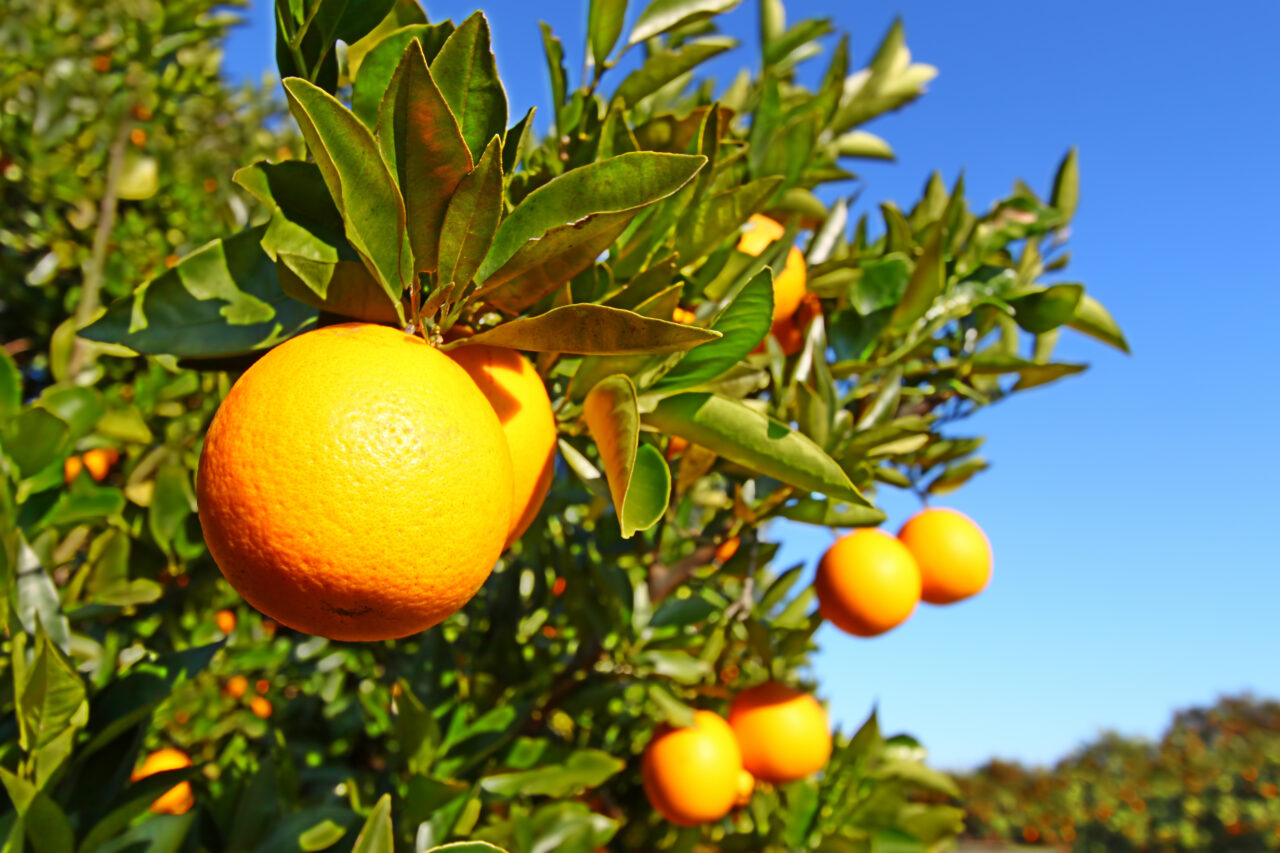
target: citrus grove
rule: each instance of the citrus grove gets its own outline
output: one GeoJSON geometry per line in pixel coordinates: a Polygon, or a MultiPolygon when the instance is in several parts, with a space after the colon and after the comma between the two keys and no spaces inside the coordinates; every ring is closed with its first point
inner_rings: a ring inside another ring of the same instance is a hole
{"type": "Polygon", "coordinates": [[[925,851],[947,844],[964,825],[960,791],[910,735],[883,736],[874,715],[853,731],[834,726],[808,668],[820,625],[870,638],[978,594],[993,580],[993,549],[976,521],[934,503],[986,468],[980,439],[954,430],[979,408],[1085,370],[1052,358],[1063,328],[1127,350],[1120,328],[1082,285],[1060,280],[1079,179],[1071,151],[1042,195],[1023,183],[984,212],[934,173],[914,206],[859,209],[858,159],[892,159],[892,147],[862,126],[919,98],[936,70],[913,60],[897,22],[861,69],[829,20],[788,21],[780,0],[739,9],[737,0],[591,0],[581,68],[548,25],[540,32],[553,103],[539,112],[507,103],[484,14],[436,22],[412,0],[300,0],[276,5],[279,90],[228,94],[216,75],[227,19],[210,0],[148,4],[19,1],[0,31],[27,52],[0,84],[8,109],[0,133],[5,354],[0,360],[0,627],[5,627],[1,836],[14,851],[249,850],[462,851],[730,850],[925,851]],[[777,566],[768,523],[779,519],[831,528],[834,540],[807,584],[803,566],[777,566]],[[761,45],[731,82],[702,77],[702,62],[739,47],[717,27],[726,14],[758,16],[761,45]],[[925,506],[893,534],[874,500],[879,489],[910,489],[925,506]],[[60,125],[47,120],[62,91],[78,93],[60,125]],[[800,63],[822,70],[815,89],[798,82],[800,63]]]}

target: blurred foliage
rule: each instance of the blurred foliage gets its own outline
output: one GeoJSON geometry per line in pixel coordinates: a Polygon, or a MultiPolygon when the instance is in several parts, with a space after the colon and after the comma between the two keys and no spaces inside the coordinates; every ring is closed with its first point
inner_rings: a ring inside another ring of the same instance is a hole
{"type": "MultiPolygon", "coordinates": [[[[826,206],[814,191],[854,180],[852,160],[893,155],[863,124],[920,96],[934,69],[912,61],[896,23],[864,70],[851,70],[847,39],[836,40],[817,92],[799,87],[794,70],[831,44],[829,21],[786,23],[780,2],[762,1],[763,54],[725,89],[696,74],[696,64],[732,46],[715,28],[725,0],[654,0],[623,39],[623,3],[592,2],[586,76],[571,90],[561,43],[544,28],[554,112],[544,139],[494,95],[484,18],[430,24],[412,1],[281,0],[278,58],[293,98],[313,155],[345,140],[371,141],[323,91],[337,92],[370,124],[410,40],[441,82],[441,101],[461,113],[455,157],[478,174],[467,214],[491,203],[493,230],[427,264],[435,236],[396,216],[400,172],[335,201],[318,167],[298,161],[299,138],[265,91],[231,92],[217,74],[225,3],[12,1],[0,26],[1,329],[6,349],[0,360],[0,626],[0,776],[13,807],[0,821],[4,850],[391,850],[422,850],[463,837],[520,851],[621,849],[923,851],[945,844],[960,825],[953,782],[923,764],[924,752],[909,736],[883,738],[874,719],[840,735],[825,773],[778,789],[761,783],[749,806],[710,826],[680,830],[653,816],[639,784],[638,758],[659,722],[683,723],[695,706],[723,711],[735,691],[770,677],[804,685],[820,617],[796,567],[777,567],[760,528],[778,516],[831,527],[878,524],[884,516],[868,499],[883,486],[943,495],[985,468],[978,438],[950,433],[950,425],[989,403],[1083,370],[1050,357],[1063,325],[1125,348],[1115,322],[1078,284],[1055,282],[1078,189],[1073,154],[1043,196],[1024,185],[983,213],[934,174],[916,205],[851,222],[852,196],[826,206]],[[440,627],[403,641],[358,645],[299,635],[252,612],[224,582],[202,542],[191,484],[205,428],[236,373],[283,336],[363,310],[418,322],[437,337],[459,322],[533,352],[557,407],[562,437],[555,485],[538,519],[470,604],[440,627]],[[802,230],[813,303],[794,351],[768,336],[773,267],[802,230]],[[620,465],[583,406],[590,394],[610,396],[637,451],[620,465]],[[747,217],[763,210],[786,225],[785,237],[755,258],[733,249],[747,217]],[[131,783],[139,756],[162,745],[181,747],[197,766],[131,783]],[[618,335],[590,350],[582,333],[624,315],[652,335],[647,349],[618,335]],[[189,778],[197,806],[185,815],[148,815],[157,794],[189,778]],[[67,460],[98,447],[119,452],[104,478],[86,467],[66,482],[67,460]],[[609,72],[626,50],[644,54],[639,69],[615,81],[609,72]],[[481,88],[461,96],[453,64],[466,60],[481,88]],[[694,442],[681,455],[666,451],[669,434],[694,442]],[[678,305],[696,315],[691,326],[669,324],[678,305]],[[721,563],[716,548],[737,537],[743,546],[721,563]]],[[[400,161],[373,148],[339,163],[400,161]]]]}
{"type": "Polygon", "coordinates": [[[1243,696],[1222,698],[1211,707],[1180,711],[1158,743],[1112,734],[1102,736],[1045,770],[995,761],[957,779],[967,809],[966,835],[976,838],[1034,843],[1083,851],[1263,851],[1280,849],[1280,703],[1243,696]]]}

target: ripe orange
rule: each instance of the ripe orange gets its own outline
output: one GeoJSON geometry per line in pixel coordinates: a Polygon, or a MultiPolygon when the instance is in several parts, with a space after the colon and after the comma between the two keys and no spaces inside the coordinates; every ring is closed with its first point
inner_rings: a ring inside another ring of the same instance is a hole
{"type": "MultiPolygon", "coordinates": [[[[795,313],[806,291],[807,269],[803,254],[793,246],[789,251],[783,269],[775,274],[773,282],[774,299],[773,320],[775,324],[795,313]]],[[[786,230],[781,224],[761,214],[755,214],[748,220],[748,228],[739,239],[737,250],[754,257],[759,256],[771,244],[783,236],[786,230]]]]}
{"type": "Polygon", "coordinates": [[[78,455],[72,455],[67,458],[64,463],[64,483],[71,484],[83,469],[83,459],[78,455]]]}
{"type": "Polygon", "coordinates": [[[83,464],[95,481],[102,481],[107,475],[110,469],[118,459],[118,451],[113,448],[95,448],[84,452],[83,457],[83,464]]]}
{"type": "MultiPolygon", "coordinates": [[[[772,335],[785,355],[790,356],[796,354],[802,348],[811,323],[822,311],[821,302],[815,294],[805,293],[795,314],[774,322],[768,334],[772,335]]],[[[752,353],[761,353],[766,351],[766,342],[762,340],[752,353]]]]}
{"type": "Polygon", "coordinates": [[[832,743],[826,712],[813,696],[777,682],[767,682],[737,694],[731,703],[729,721],[742,753],[743,767],[756,778],[777,783],[784,783],[802,778],[820,770],[826,763],[831,753],[832,743]]]}
{"type": "Polygon", "coordinates": [[[668,440],[665,456],[668,461],[672,461],[676,457],[685,451],[689,447],[689,442],[680,436],[672,435],[668,440]]]}
{"type": "Polygon", "coordinates": [[[742,768],[742,758],[731,729],[722,717],[710,711],[695,711],[693,726],[681,729],[660,726],[644,755],[642,773],[645,791],[652,806],[667,820],[679,826],[692,826],[720,819],[734,807],[738,791],[738,775],[742,768]]]}
{"type": "Polygon", "coordinates": [[[675,322],[683,324],[694,324],[698,318],[694,312],[679,306],[674,309],[672,320],[675,322]]]}
{"type": "Polygon", "coordinates": [[[515,350],[481,345],[459,347],[449,352],[449,356],[465,370],[488,399],[500,421],[508,443],[513,464],[513,499],[510,531],[506,543],[507,547],[521,536],[536,516],[547,494],[552,479],[557,436],[555,419],[544,383],[529,360],[515,350]]]}
{"type": "Polygon", "coordinates": [[[716,561],[722,563],[727,561],[736,554],[740,546],[740,538],[735,536],[725,540],[718,545],[715,551],[714,556],[716,561]]]}
{"type": "Polygon", "coordinates": [[[252,713],[260,718],[265,719],[270,717],[273,709],[270,701],[264,697],[260,696],[254,696],[250,702],[250,709],[252,713]]]}
{"type": "Polygon", "coordinates": [[[234,631],[237,622],[235,614],[231,610],[224,609],[216,612],[214,616],[215,623],[219,631],[225,634],[230,634],[234,631]]]}
{"type": "Polygon", "coordinates": [[[980,527],[965,515],[953,509],[936,508],[924,510],[909,519],[899,533],[899,537],[915,558],[921,574],[923,600],[932,604],[946,604],[956,602],[974,595],[986,587],[991,577],[993,557],[990,544],[980,527]]]}
{"type": "Polygon", "coordinates": [[[510,529],[512,458],[492,406],[463,369],[425,341],[390,327],[352,322],[318,329],[289,340],[262,357],[240,377],[216,413],[205,440],[197,478],[199,517],[210,553],[232,586],[256,609],[295,630],[341,640],[379,640],[401,637],[430,628],[467,603],[489,575],[510,529]]]}
{"type": "Polygon", "coordinates": [[[755,781],[755,777],[744,769],[739,772],[737,784],[735,803],[735,807],[744,807],[749,804],[754,791],[755,781]]]}
{"type": "Polygon", "coordinates": [[[895,537],[878,529],[858,529],[839,539],[823,556],[817,571],[815,587],[822,616],[842,630],[853,635],[868,637],[884,633],[907,619],[918,604],[921,594],[920,572],[910,551],[895,537]]]}
{"type": "Polygon", "coordinates": [[[248,688],[248,680],[244,675],[238,674],[228,679],[225,686],[226,692],[234,698],[238,699],[244,695],[248,688]]]}
{"type": "MultiPolygon", "coordinates": [[[[183,768],[192,766],[192,760],[178,748],[164,747],[151,753],[144,760],[131,774],[131,780],[136,782],[146,777],[163,771],[183,768]]],[[[154,813],[180,815],[190,810],[195,803],[191,784],[184,781],[171,788],[151,803],[150,811],[154,813]]]]}

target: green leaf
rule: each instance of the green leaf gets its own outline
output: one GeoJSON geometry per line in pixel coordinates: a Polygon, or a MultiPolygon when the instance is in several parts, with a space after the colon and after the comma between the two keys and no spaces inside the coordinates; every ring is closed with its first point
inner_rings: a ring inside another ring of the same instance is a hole
{"type": "Polygon", "coordinates": [[[0,427],[20,412],[22,401],[23,381],[21,373],[10,355],[5,350],[0,350],[0,427]]]}
{"type": "Polygon", "coordinates": [[[567,88],[567,77],[563,62],[564,54],[563,46],[547,23],[539,22],[548,70],[556,128],[561,128],[567,88]]]}
{"type": "Polygon", "coordinates": [[[12,461],[20,478],[30,478],[63,457],[70,440],[68,425],[54,414],[42,408],[33,407],[24,410],[17,418],[6,424],[0,434],[5,452],[12,461]]]}
{"type": "Polygon", "coordinates": [[[90,853],[101,848],[105,842],[121,833],[135,818],[146,813],[155,799],[182,782],[197,778],[201,768],[194,766],[158,772],[130,784],[122,793],[116,796],[112,810],[94,825],[84,837],[78,849],[82,853],[90,853]]]}
{"type": "Polygon", "coordinates": [[[737,232],[753,213],[758,212],[782,183],[783,178],[775,176],[755,181],[717,193],[706,198],[683,216],[676,235],[676,249],[683,263],[690,263],[707,254],[737,232]]]}
{"type": "MultiPolygon", "coordinates": [[[[417,0],[395,0],[393,7],[378,25],[366,35],[354,43],[348,43],[346,54],[349,75],[357,80],[369,53],[397,30],[410,26],[427,24],[427,17],[417,0]]],[[[403,51],[404,45],[400,44],[395,50],[389,61],[387,79],[403,51]]]]}
{"type": "Polygon", "coordinates": [[[254,849],[254,853],[297,853],[301,851],[317,851],[329,849],[346,835],[357,816],[347,809],[321,806],[307,809],[287,815],[273,824],[270,834],[254,849]]]}
{"type": "Polygon", "coordinates": [[[684,24],[703,19],[728,11],[737,6],[740,0],[651,0],[637,20],[629,37],[628,47],[670,31],[684,24]]]}
{"type": "Polygon", "coordinates": [[[86,699],[86,689],[69,657],[55,645],[41,625],[36,632],[34,658],[23,674],[21,684],[14,684],[17,693],[16,712],[19,731],[19,741],[26,754],[35,756],[35,781],[41,785],[69,755],[71,735],[66,732],[82,729],[88,720],[89,708],[86,699]],[[45,747],[58,744],[59,740],[66,741],[57,749],[45,754],[45,747]]]}
{"type": "Polygon", "coordinates": [[[881,778],[902,781],[931,792],[938,793],[951,797],[959,798],[961,793],[955,782],[949,777],[918,762],[899,760],[889,760],[880,766],[876,775],[881,778]]]}
{"type": "Polygon", "coordinates": [[[481,841],[465,841],[447,844],[426,849],[425,853],[494,853],[506,853],[503,848],[481,841]]]}
{"type": "Polygon", "coordinates": [[[866,316],[882,309],[896,307],[901,301],[911,277],[911,268],[903,257],[894,255],[865,262],[861,268],[860,273],[850,290],[850,303],[860,315],[866,316]]]}
{"type": "Polygon", "coordinates": [[[536,112],[536,107],[531,107],[527,113],[514,125],[507,132],[503,140],[502,149],[502,170],[505,175],[512,175],[520,163],[531,142],[533,135],[533,118],[536,112]]]}
{"type": "Polygon", "coordinates": [[[1130,349],[1123,333],[1113,317],[1101,303],[1086,293],[1082,293],[1073,316],[1067,323],[1069,327],[1129,354],[1130,349]]]}
{"type": "Polygon", "coordinates": [[[506,95],[499,77],[490,44],[489,26],[482,12],[477,11],[467,18],[448,38],[431,64],[431,73],[459,126],[473,160],[478,160],[485,147],[494,136],[500,137],[505,133],[508,107],[506,95]]]}
{"type": "Polygon", "coordinates": [[[895,156],[891,147],[885,140],[871,133],[859,130],[846,133],[838,137],[835,141],[836,152],[841,156],[870,159],[894,160],[895,156]]]}
{"type": "Polygon", "coordinates": [[[615,375],[602,380],[589,391],[583,402],[583,418],[597,447],[610,489],[612,500],[625,538],[629,538],[635,531],[626,527],[624,512],[638,453],[639,417],[635,387],[630,378],[624,375],[615,375]]]}
{"type": "Polygon", "coordinates": [[[959,488],[976,474],[988,468],[988,464],[983,458],[973,458],[947,467],[927,485],[926,490],[929,494],[940,495],[949,493],[959,488]]]}
{"type": "Polygon", "coordinates": [[[139,287],[132,295],[115,301],[101,318],[80,331],[80,336],[96,341],[122,344],[142,353],[198,358],[234,355],[269,347],[309,327],[316,319],[315,309],[288,298],[281,290],[273,261],[259,246],[267,225],[262,225],[210,243],[183,259],[178,265],[139,287]]]}
{"type": "Polygon", "coordinates": [[[588,43],[592,64],[602,68],[619,37],[624,23],[627,4],[627,0],[590,0],[588,16],[588,43]]]}
{"type": "Polygon", "coordinates": [[[946,260],[944,256],[945,236],[942,227],[937,227],[925,246],[923,252],[916,260],[905,290],[900,301],[892,314],[892,324],[899,329],[906,329],[926,313],[943,290],[946,278],[946,260]]]}
{"type": "Polygon", "coordinates": [[[291,298],[322,311],[363,321],[395,325],[403,321],[403,308],[400,303],[390,302],[386,291],[363,263],[357,260],[331,262],[315,261],[305,257],[281,252],[277,256],[276,272],[280,287],[291,298]]]}
{"type": "Polygon", "coordinates": [[[810,439],[740,402],[708,393],[683,393],[661,400],[653,411],[645,415],[645,421],[668,434],[675,434],[760,473],[808,492],[821,492],[829,497],[862,504],[866,502],[837,463],[810,439]]]}
{"type": "Polygon", "coordinates": [[[879,526],[886,518],[885,513],[875,507],[823,499],[804,498],[780,510],[779,515],[798,522],[831,527],[848,527],[879,526]]]}
{"type": "Polygon", "coordinates": [[[695,594],[685,598],[670,597],[663,602],[650,621],[649,626],[655,629],[667,627],[681,627],[701,622],[719,610],[716,605],[709,601],[704,596],[695,594]]]}
{"type": "Polygon", "coordinates": [[[389,794],[383,794],[376,804],[355,842],[352,853],[394,853],[394,832],[391,817],[391,798],[389,794]]]}
{"type": "Polygon", "coordinates": [[[678,728],[684,728],[694,725],[695,713],[693,708],[673,696],[662,686],[656,683],[650,683],[648,690],[649,697],[658,710],[661,719],[672,726],[678,728]]]}
{"type": "Polygon", "coordinates": [[[583,303],[559,307],[540,315],[512,320],[491,329],[446,345],[444,349],[482,344],[539,352],[611,355],[637,353],[668,353],[682,351],[719,338],[718,333],[696,327],[647,317],[631,311],[600,305],[583,303]]]}
{"type": "Polygon", "coordinates": [[[634,532],[649,529],[664,515],[670,501],[671,483],[670,469],[662,453],[651,444],[642,444],[639,448],[621,516],[622,536],[628,539],[634,532]]]}
{"type": "Polygon", "coordinates": [[[406,767],[411,774],[422,775],[428,774],[441,739],[441,732],[433,714],[413,693],[407,680],[399,679],[400,695],[396,697],[396,716],[397,732],[406,767]]]}
{"type": "MultiPolygon", "coordinates": [[[[16,612],[24,629],[34,636],[42,629],[59,649],[66,653],[70,646],[68,621],[61,609],[58,592],[48,571],[35,551],[19,532],[17,539],[15,570],[16,584],[16,612]]],[[[21,695],[21,691],[15,686],[15,694],[21,695]]]]}
{"type": "Polygon", "coordinates": [[[1078,154],[1076,147],[1072,147],[1062,161],[1055,176],[1050,204],[1060,212],[1066,220],[1071,220],[1078,205],[1079,191],[1078,154]]]}
{"type": "MultiPolygon", "coordinates": [[[[707,160],[703,156],[642,152],[633,152],[570,170],[529,194],[500,226],[492,246],[475,278],[490,287],[509,280],[531,265],[520,261],[519,254],[533,241],[538,241],[560,226],[584,227],[590,218],[609,213],[635,212],[674,193],[691,179],[707,160]]],[[[594,259],[594,255],[577,270],[583,269],[594,259]]]]}
{"type": "Polygon", "coordinates": [[[289,106],[318,165],[335,204],[344,218],[346,238],[378,278],[392,302],[396,304],[411,272],[411,257],[407,256],[405,206],[394,179],[382,157],[372,133],[359,119],[331,95],[305,80],[292,78],[284,81],[289,106]]]}
{"type": "Polygon", "coordinates": [[[418,41],[428,64],[438,53],[445,41],[455,31],[452,22],[446,21],[438,24],[415,24],[394,30],[369,51],[360,64],[352,92],[352,111],[371,129],[376,129],[379,117],[379,110],[394,73],[411,41],[418,41]]]}
{"type": "Polygon", "coordinates": [[[481,779],[480,786],[487,792],[505,797],[532,796],[566,797],[599,786],[625,768],[625,762],[602,751],[591,749],[581,749],[572,753],[563,764],[546,765],[523,771],[490,775],[481,779]]]}
{"type": "Polygon", "coordinates": [[[712,325],[712,329],[723,334],[720,339],[691,350],[664,376],[654,386],[654,390],[670,391],[689,388],[716,378],[744,358],[762,341],[769,330],[772,321],[773,301],[772,273],[766,268],[751,279],[712,325]]]}
{"type": "Polygon", "coordinates": [[[195,498],[185,467],[175,460],[161,465],[157,473],[151,501],[148,511],[148,526],[157,544],[167,553],[171,552],[171,542],[178,529],[189,515],[195,511],[195,498]]]}
{"type": "Polygon", "coordinates": [[[832,32],[834,28],[830,19],[806,19],[764,43],[764,66],[788,66],[794,63],[796,57],[804,58],[806,46],[820,38],[832,32]]]}
{"type": "Polygon", "coordinates": [[[694,657],[684,651],[672,650],[649,650],[634,657],[634,665],[639,669],[650,669],[655,673],[683,684],[696,684],[702,681],[712,673],[711,663],[694,657]]]}
{"type": "MultiPolygon", "coordinates": [[[[60,807],[43,791],[38,790],[32,783],[0,766],[0,778],[21,820],[27,839],[35,853],[66,853],[74,849],[74,834],[67,817],[60,807]]],[[[21,850],[20,843],[17,850],[21,850]]]]}
{"type": "Polygon", "coordinates": [[[1007,300],[1014,311],[1014,318],[1020,327],[1035,334],[1041,334],[1068,323],[1074,318],[1085,290],[1081,284],[1056,284],[1048,288],[1007,300]]]}
{"type": "Polygon", "coordinates": [[[391,166],[405,204],[409,243],[412,250],[414,272],[436,270],[440,232],[449,199],[472,166],[472,158],[457,124],[427,65],[419,43],[411,40],[389,85],[379,116],[378,143],[387,164],[391,166]]]}
{"type": "Polygon", "coordinates": [[[723,36],[715,36],[684,43],[675,50],[664,49],[656,50],[647,57],[642,66],[629,74],[617,88],[613,98],[620,99],[629,107],[711,58],[735,47],[738,43],[735,39],[723,36]]]}
{"type": "Polygon", "coordinates": [[[502,152],[499,138],[495,136],[472,171],[462,178],[448,203],[440,230],[439,247],[439,280],[442,286],[450,284],[465,284],[470,282],[488,250],[498,227],[503,205],[503,190],[502,152]]]}

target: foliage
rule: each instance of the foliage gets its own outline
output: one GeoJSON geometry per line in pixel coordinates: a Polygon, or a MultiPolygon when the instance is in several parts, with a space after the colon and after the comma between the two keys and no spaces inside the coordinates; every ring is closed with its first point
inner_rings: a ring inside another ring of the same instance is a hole
{"type": "Polygon", "coordinates": [[[749,806],[717,824],[681,831],[653,816],[639,785],[638,758],[657,723],[687,721],[694,705],[723,711],[732,693],[770,677],[802,685],[820,618],[796,568],[776,568],[760,528],[775,517],[831,526],[875,525],[884,518],[869,499],[883,485],[942,495],[983,469],[978,439],[950,434],[949,425],[985,405],[1084,369],[1050,360],[1062,325],[1124,348],[1119,328],[1080,285],[1045,280],[1067,263],[1062,248],[1077,192],[1074,155],[1067,155],[1047,198],[1023,186],[980,215],[936,174],[911,210],[881,204],[878,220],[850,222],[852,199],[822,203],[854,157],[888,157],[889,145],[860,126],[919,97],[934,69],[911,61],[896,23],[866,68],[850,74],[847,40],[837,42],[817,92],[796,83],[795,66],[820,54],[829,22],[786,23],[780,2],[762,1],[763,56],[719,94],[696,66],[732,45],[715,28],[733,0],[653,0],[624,35],[625,2],[592,2],[586,77],[571,92],[560,41],[543,29],[554,99],[550,133],[538,139],[530,113],[512,123],[481,16],[432,24],[412,1],[280,0],[277,54],[288,104],[311,158],[281,162],[269,100],[226,93],[211,72],[224,23],[207,3],[120,2],[89,13],[75,4],[19,4],[2,32],[30,73],[5,121],[4,322],[31,343],[0,360],[0,584],[4,644],[0,776],[14,807],[0,822],[9,849],[148,850],[424,849],[462,838],[522,851],[620,849],[927,850],[954,834],[961,812],[922,798],[956,792],[909,737],[882,738],[874,717],[856,733],[841,733],[825,773],[778,789],[762,784],[749,806]],[[533,352],[556,405],[562,442],[556,482],[539,517],[469,605],[437,629],[400,642],[357,645],[298,635],[255,614],[225,584],[202,543],[191,484],[204,429],[235,374],[267,347],[315,324],[350,318],[411,325],[439,345],[486,341],[533,352]],[[787,356],[768,333],[772,272],[802,230],[811,291],[822,302],[800,352],[787,356]],[[156,183],[129,195],[120,179],[141,102],[157,122],[156,183]],[[755,258],[734,250],[743,223],[760,210],[788,224],[786,237],[755,258]],[[180,746],[198,766],[129,783],[138,755],[160,745],[180,746]],[[66,458],[95,446],[118,448],[121,461],[100,484],[86,472],[63,484],[66,458]],[[198,806],[188,815],[146,815],[156,794],[189,777],[198,806]],[[35,122],[57,92],[80,92],[64,137],[35,122]],[[51,250],[61,272],[24,286],[51,250]],[[628,51],[644,55],[627,76],[609,72],[628,51]],[[722,565],[713,554],[733,536],[744,544],[722,565]],[[680,455],[663,453],[670,434],[694,443],[680,455]],[[93,280],[117,300],[97,311],[93,280]],[[672,322],[678,305],[696,314],[693,325],[672,322]]]}
{"type": "Polygon", "coordinates": [[[1078,851],[1181,851],[1206,850],[1261,851],[1280,848],[1280,703],[1245,696],[1223,698],[1209,708],[1192,708],[1178,713],[1157,744],[1112,733],[1102,736],[1045,770],[994,761],[957,780],[968,810],[965,833],[975,837],[1067,846],[1078,851]]]}

